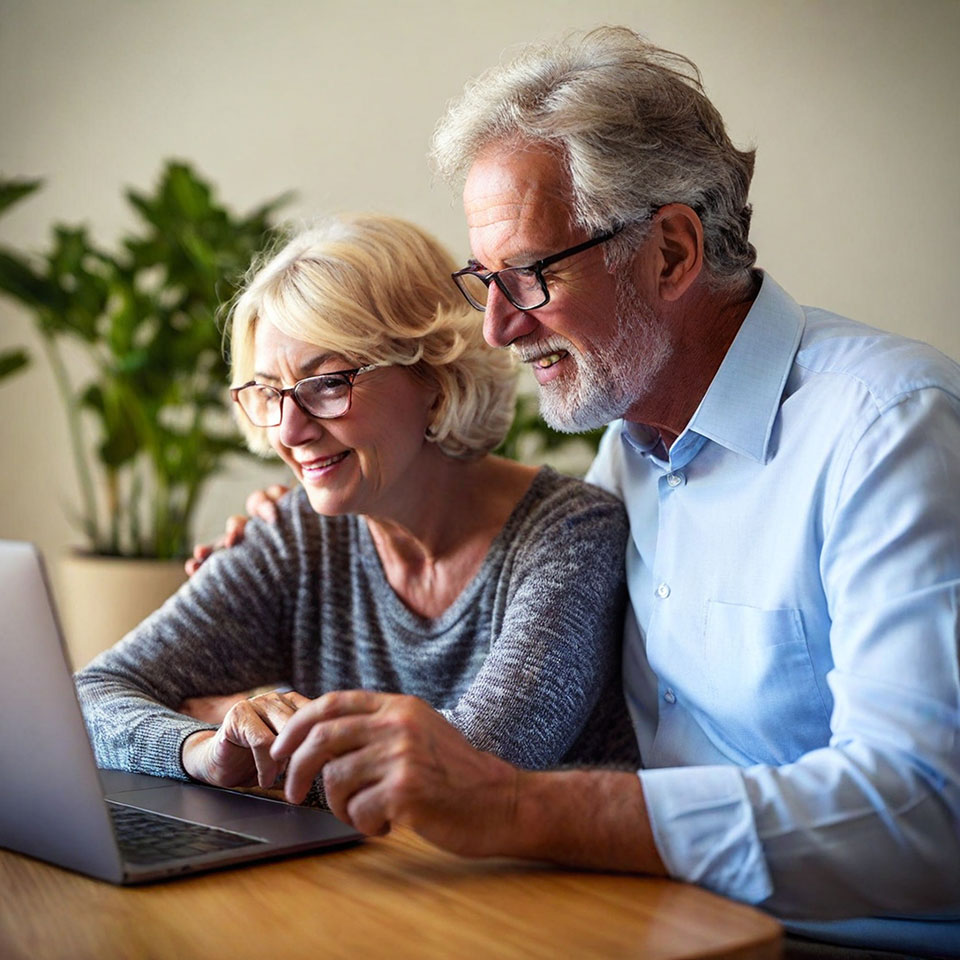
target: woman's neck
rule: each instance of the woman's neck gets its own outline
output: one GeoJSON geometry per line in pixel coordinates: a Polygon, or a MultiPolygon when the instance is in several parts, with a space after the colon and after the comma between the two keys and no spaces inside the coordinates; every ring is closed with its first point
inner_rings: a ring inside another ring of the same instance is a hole
{"type": "Polygon", "coordinates": [[[454,460],[437,451],[438,457],[411,488],[410,503],[400,504],[390,517],[369,516],[365,518],[387,579],[391,586],[409,608],[422,616],[435,618],[448,608],[480,569],[493,541],[532,482],[537,469],[489,455],[470,461],[454,460]]]}

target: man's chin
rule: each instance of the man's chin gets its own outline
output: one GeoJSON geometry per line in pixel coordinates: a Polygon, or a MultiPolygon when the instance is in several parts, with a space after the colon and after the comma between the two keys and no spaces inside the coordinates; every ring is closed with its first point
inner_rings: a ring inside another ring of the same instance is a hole
{"type": "Polygon", "coordinates": [[[569,404],[560,404],[549,398],[541,390],[539,410],[541,417],[550,428],[556,431],[569,434],[585,433],[605,426],[620,417],[622,413],[611,414],[592,405],[573,407],[569,404]]]}

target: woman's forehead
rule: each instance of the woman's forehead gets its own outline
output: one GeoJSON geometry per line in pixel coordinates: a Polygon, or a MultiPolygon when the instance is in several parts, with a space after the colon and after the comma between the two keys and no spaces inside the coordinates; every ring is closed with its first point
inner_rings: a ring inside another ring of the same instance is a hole
{"type": "Polygon", "coordinates": [[[332,362],[347,363],[347,358],[328,346],[309,342],[286,333],[270,321],[261,319],[256,326],[254,337],[254,362],[258,369],[281,365],[296,372],[312,370],[332,362]]]}

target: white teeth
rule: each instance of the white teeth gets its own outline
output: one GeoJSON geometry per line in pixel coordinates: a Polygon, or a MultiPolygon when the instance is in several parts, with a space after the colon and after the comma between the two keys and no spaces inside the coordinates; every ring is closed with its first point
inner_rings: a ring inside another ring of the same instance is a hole
{"type": "Polygon", "coordinates": [[[303,465],[303,469],[312,470],[325,468],[347,457],[348,451],[343,452],[343,453],[303,465]]]}
{"type": "Polygon", "coordinates": [[[549,368],[559,361],[562,357],[564,355],[558,352],[545,356],[541,357],[534,361],[535,365],[543,369],[549,368]]]}

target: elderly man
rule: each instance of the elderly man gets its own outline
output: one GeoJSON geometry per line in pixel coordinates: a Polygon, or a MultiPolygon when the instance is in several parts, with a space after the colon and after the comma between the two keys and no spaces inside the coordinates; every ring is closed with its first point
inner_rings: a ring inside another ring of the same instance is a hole
{"type": "Polygon", "coordinates": [[[547,422],[573,432],[613,421],[588,478],[624,498],[633,532],[626,560],[632,608],[625,631],[623,675],[645,766],[639,771],[523,772],[475,750],[418,701],[364,692],[330,694],[302,709],[274,744],[276,758],[290,757],[287,795],[298,800],[321,767],[333,810],[370,834],[404,822],[442,846],[470,855],[509,854],[592,867],[669,875],[766,908],[811,937],[916,953],[947,954],[959,948],[960,852],[960,684],[957,677],[960,579],[960,369],[932,349],[796,303],[755,262],[748,234],[753,154],[734,148],[690,61],[654,47],[627,29],[607,28],[551,46],[532,48],[473,82],[440,124],[433,153],[443,175],[465,178],[463,197],[474,259],[453,278],[483,317],[488,342],[511,347],[533,368],[547,422]]]}

